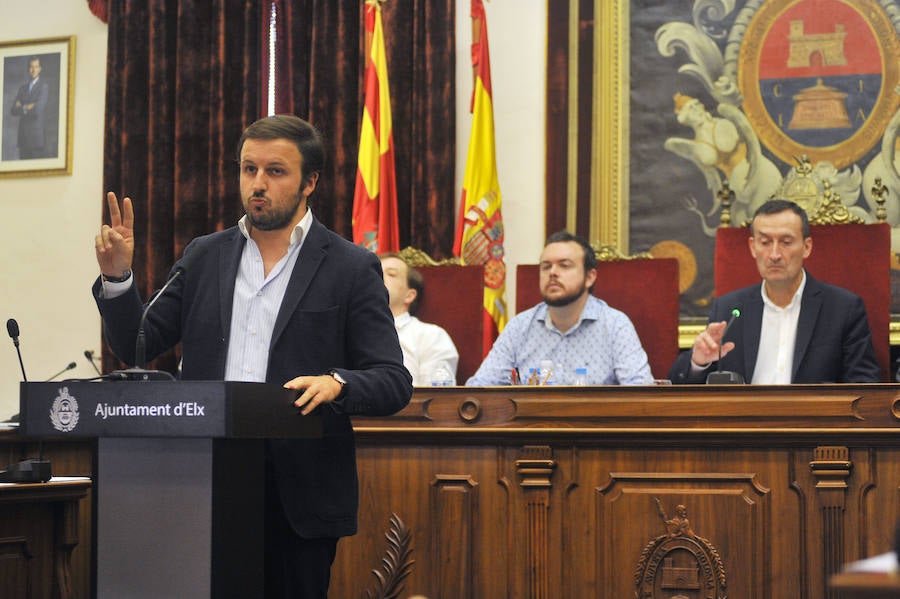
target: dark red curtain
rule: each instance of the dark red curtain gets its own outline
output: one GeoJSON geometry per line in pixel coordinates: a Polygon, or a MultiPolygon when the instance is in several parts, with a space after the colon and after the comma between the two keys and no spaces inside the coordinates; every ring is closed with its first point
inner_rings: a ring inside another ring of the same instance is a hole
{"type": "MultiPolygon", "coordinates": [[[[390,0],[382,5],[391,97],[398,193],[398,206],[401,247],[411,245],[439,258],[451,256],[454,232],[455,94],[455,0],[390,0]]],[[[279,37],[276,111],[296,114],[315,124],[327,138],[330,162],[321,177],[312,204],[317,217],[344,237],[352,238],[351,220],[363,95],[364,45],[364,2],[335,2],[331,0],[275,0],[279,16],[279,37]]]]}
{"type": "MultiPolygon", "coordinates": [[[[261,13],[263,1],[219,0],[208,2],[185,0],[121,0],[107,3],[108,35],[104,189],[134,199],[136,244],[134,267],[137,282],[145,296],[164,282],[170,267],[193,237],[233,225],[242,212],[236,186],[238,173],[233,151],[244,127],[259,116],[261,13]]],[[[174,369],[177,358],[173,352],[155,361],[156,368],[174,369]]],[[[104,367],[108,369],[120,366],[104,346],[104,367]]],[[[104,198],[103,219],[108,222],[104,198]]]]}
{"type": "MultiPolygon", "coordinates": [[[[244,127],[264,114],[265,46],[271,0],[128,0],[109,2],[88,0],[96,15],[109,19],[107,107],[104,164],[104,188],[134,199],[136,216],[135,274],[145,296],[163,283],[170,267],[193,237],[233,225],[241,215],[234,149],[244,127]]],[[[412,245],[440,259],[451,254],[454,229],[454,134],[455,19],[454,0],[392,0],[384,4],[384,24],[390,74],[402,246],[412,245]]],[[[349,239],[363,91],[363,1],[274,0],[278,17],[278,88],[276,112],[297,114],[321,128],[328,145],[328,163],[313,197],[313,211],[324,223],[349,239]]],[[[178,357],[174,352],[157,360],[154,367],[172,370],[178,357]]],[[[104,366],[107,370],[121,366],[104,347],[104,366]]]]}

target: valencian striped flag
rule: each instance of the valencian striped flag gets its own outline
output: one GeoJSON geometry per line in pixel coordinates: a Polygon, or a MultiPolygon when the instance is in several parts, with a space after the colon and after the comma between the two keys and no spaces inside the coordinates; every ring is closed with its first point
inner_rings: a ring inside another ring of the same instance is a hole
{"type": "Polygon", "coordinates": [[[471,109],[473,115],[460,206],[460,217],[457,228],[454,252],[464,264],[484,264],[484,311],[485,323],[484,354],[488,352],[497,334],[504,329],[507,319],[505,292],[504,235],[501,211],[501,198],[495,156],[495,138],[487,29],[483,0],[471,0],[471,13],[473,28],[472,58],[474,74],[474,84],[471,109]]]}
{"type": "Polygon", "coordinates": [[[355,188],[352,220],[353,242],[377,253],[399,251],[399,230],[397,214],[397,196],[391,110],[386,57],[380,0],[367,0],[365,8],[366,51],[365,88],[365,100],[360,135],[357,178],[355,188]]]}

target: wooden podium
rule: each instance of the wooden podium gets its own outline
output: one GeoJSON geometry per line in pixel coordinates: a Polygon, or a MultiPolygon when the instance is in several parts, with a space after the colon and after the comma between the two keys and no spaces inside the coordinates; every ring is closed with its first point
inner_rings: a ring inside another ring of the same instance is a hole
{"type": "Polygon", "coordinates": [[[95,482],[96,514],[96,589],[98,598],[218,597],[222,596],[263,597],[264,439],[321,436],[321,418],[316,414],[303,417],[293,405],[296,392],[275,385],[231,382],[95,382],[22,383],[20,389],[21,434],[37,438],[97,438],[95,482]]]}

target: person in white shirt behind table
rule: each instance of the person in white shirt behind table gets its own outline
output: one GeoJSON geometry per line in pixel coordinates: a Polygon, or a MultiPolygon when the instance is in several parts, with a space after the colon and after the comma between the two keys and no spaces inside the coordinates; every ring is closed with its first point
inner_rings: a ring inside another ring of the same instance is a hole
{"type": "Polygon", "coordinates": [[[438,325],[423,322],[414,316],[424,292],[424,280],[420,272],[409,266],[398,253],[386,253],[380,256],[382,266],[384,282],[389,294],[390,309],[393,313],[403,355],[404,365],[412,376],[414,386],[425,386],[434,384],[447,385],[455,385],[459,357],[458,351],[449,334],[438,325]]]}

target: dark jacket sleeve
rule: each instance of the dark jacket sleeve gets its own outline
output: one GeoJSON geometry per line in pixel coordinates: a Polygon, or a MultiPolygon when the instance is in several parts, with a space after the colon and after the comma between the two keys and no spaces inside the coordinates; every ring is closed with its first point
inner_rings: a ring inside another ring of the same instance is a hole
{"type": "Polygon", "coordinates": [[[334,404],[334,408],[350,415],[364,415],[379,416],[393,414],[407,405],[413,392],[411,375],[403,365],[403,360],[394,320],[389,308],[379,259],[368,251],[361,265],[351,276],[353,284],[350,291],[345,330],[346,340],[347,368],[335,368],[347,382],[346,391],[334,404]]]}
{"type": "Polygon", "coordinates": [[[841,373],[838,382],[851,383],[880,382],[881,378],[880,368],[874,350],[871,333],[864,304],[860,297],[854,295],[846,312],[847,316],[842,337],[842,353],[843,357],[841,373]]]}

